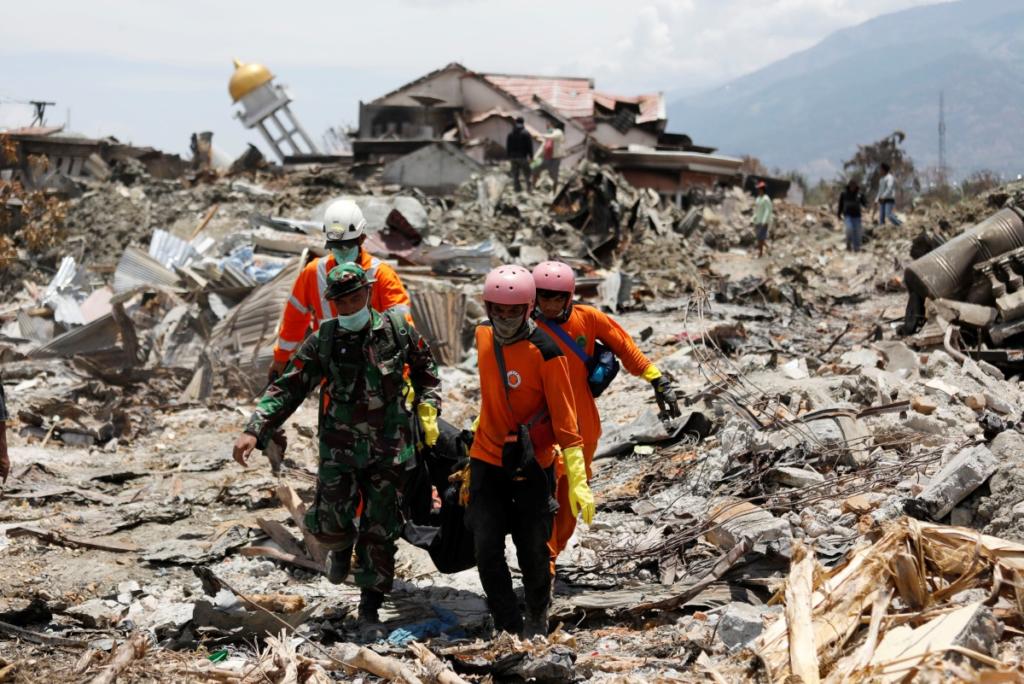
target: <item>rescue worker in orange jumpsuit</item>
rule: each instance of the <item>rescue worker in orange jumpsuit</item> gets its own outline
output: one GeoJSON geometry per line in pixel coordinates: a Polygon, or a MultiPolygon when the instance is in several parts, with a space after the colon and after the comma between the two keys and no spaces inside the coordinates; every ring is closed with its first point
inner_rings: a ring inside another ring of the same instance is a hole
{"type": "Polygon", "coordinates": [[[470,453],[470,479],[467,524],[473,534],[477,566],[496,630],[532,637],[546,633],[552,581],[548,545],[556,506],[553,468],[556,444],[562,451],[566,475],[565,500],[573,518],[580,513],[588,523],[593,519],[594,500],[587,483],[581,437],[577,426],[568,360],[552,339],[536,325],[531,316],[536,293],[531,272],[519,266],[502,266],[490,271],[485,281],[483,298],[490,324],[477,327],[476,336],[481,397],[479,419],[470,453]],[[525,624],[505,558],[505,536],[510,533],[516,548],[525,591],[525,624]]]}
{"type": "Polygon", "coordinates": [[[333,202],[326,208],[324,220],[327,255],[313,260],[301,271],[294,285],[280,323],[278,337],[273,350],[274,358],[268,373],[271,380],[282,373],[289,359],[305,338],[310,326],[315,333],[322,321],[338,316],[335,304],[326,297],[328,282],[327,275],[337,264],[356,263],[365,271],[369,280],[375,281],[372,290],[370,307],[380,313],[393,309],[402,314],[412,325],[410,297],[398,275],[392,267],[362,249],[365,238],[366,221],[357,204],[353,200],[341,199],[333,202]]]}
{"type": "MultiPolygon", "coordinates": [[[[593,307],[574,303],[575,275],[571,267],[563,262],[547,261],[535,267],[533,274],[537,295],[537,323],[559,346],[568,361],[578,423],[582,440],[587,479],[592,477],[591,465],[602,430],[599,413],[588,380],[589,371],[582,355],[593,357],[597,341],[607,346],[629,372],[650,382],[658,398],[678,410],[675,390],[661,372],[639,349],[627,332],[608,315],[593,307]],[[558,327],[572,343],[558,334],[558,327]]],[[[553,577],[556,558],[566,546],[576,527],[576,515],[567,507],[569,483],[559,462],[557,488],[559,506],[549,543],[551,572],[553,577]]]]}

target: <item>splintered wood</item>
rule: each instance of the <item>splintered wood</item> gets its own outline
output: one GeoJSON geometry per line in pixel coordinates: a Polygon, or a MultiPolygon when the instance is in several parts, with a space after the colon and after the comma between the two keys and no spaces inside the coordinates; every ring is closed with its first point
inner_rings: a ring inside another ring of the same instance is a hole
{"type": "MultiPolygon", "coordinates": [[[[1004,674],[994,656],[1003,628],[999,617],[1020,619],[1020,583],[1024,573],[1024,545],[968,530],[904,518],[887,526],[874,543],[861,545],[842,565],[827,571],[815,565],[813,555],[798,541],[794,542],[790,573],[781,595],[786,607],[751,645],[772,682],[892,682],[912,680],[927,673],[942,678],[1004,674]],[[982,600],[952,601],[961,591],[983,588],[982,600]]],[[[730,680],[749,678],[749,654],[734,657],[730,680]]]]}

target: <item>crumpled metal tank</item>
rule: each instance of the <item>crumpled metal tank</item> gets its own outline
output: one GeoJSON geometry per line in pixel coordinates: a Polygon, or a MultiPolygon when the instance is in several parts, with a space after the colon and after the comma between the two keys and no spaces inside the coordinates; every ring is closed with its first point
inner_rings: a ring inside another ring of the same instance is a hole
{"type": "Polygon", "coordinates": [[[1021,212],[1013,208],[1004,208],[991,216],[908,265],[904,278],[907,288],[921,296],[933,299],[951,297],[968,289],[973,281],[972,265],[1024,245],[1024,219],[1021,212]]]}

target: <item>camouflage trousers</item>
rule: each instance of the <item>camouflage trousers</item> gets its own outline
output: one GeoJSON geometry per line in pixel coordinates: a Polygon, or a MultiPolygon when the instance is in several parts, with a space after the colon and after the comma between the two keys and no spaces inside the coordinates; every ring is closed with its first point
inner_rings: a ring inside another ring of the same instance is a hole
{"type": "Polygon", "coordinates": [[[306,526],[326,549],[351,553],[354,545],[356,556],[354,575],[357,586],[387,593],[391,590],[395,572],[396,541],[401,534],[402,526],[399,497],[402,483],[406,475],[406,464],[396,465],[389,462],[373,463],[359,467],[337,462],[321,462],[318,475],[316,499],[304,518],[306,526]]]}

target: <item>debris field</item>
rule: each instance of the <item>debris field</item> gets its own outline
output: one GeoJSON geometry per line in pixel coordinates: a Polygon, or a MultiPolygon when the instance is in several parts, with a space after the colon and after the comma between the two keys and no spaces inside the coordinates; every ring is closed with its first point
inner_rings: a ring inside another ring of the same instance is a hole
{"type": "Polygon", "coordinates": [[[329,165],[156,179],[137,163],[123,162],[104,179],[75,179],[75,190],[34,208],[34,233],[6,243],[18,256],[0,275],[0,367],[8,398],[12,473],[0,495],[0,681],[31,682],[58,676],[83,681],[291,682],[676,681],[1019,681],[1024,629],[1024,441],[1021,431],[1024,312],[1024,186],[1011,184],[958,207],[911,210],[902,227],[873,227],[862,253],[845,252],[841,226],[829,211],[777,202],[769,254],[753,255],[752,197],[737,187],[703,194],[685,210],[633,185],[610,167],[586,161],[529,194],[514,192],[506,172],[477,174],[448,196],[430,196],[329,165]],[[316,223],[329,199],[356,198],[371,224],[367,249],[395,265],[413,298],[413,315],[442,366],[445,421],[468,429],[479,401],[472,331],[483,319],[481,278],[494,264],[563,260],[577,268],[580,299],[612,313],[686,396],[684,416],[663,426],[646,383],[623,374],[599,401],[604,429],[595,464],[596,518],[579,528],[558,563],[549,637],[526,640],[492,633],[477,570],[440,574],[424,550],[401,541],[396,589],[381,609],[389,634],[383,642],[360,643],[354,626],[359,589],[323,579],[324,552],[301,525],[315,483],[317,410],[311,399],[286,424],[287,445],[242,468],[231,459],[231,445],[263,388],[278,320],[301,264],[324,249],[316,223]]]}

